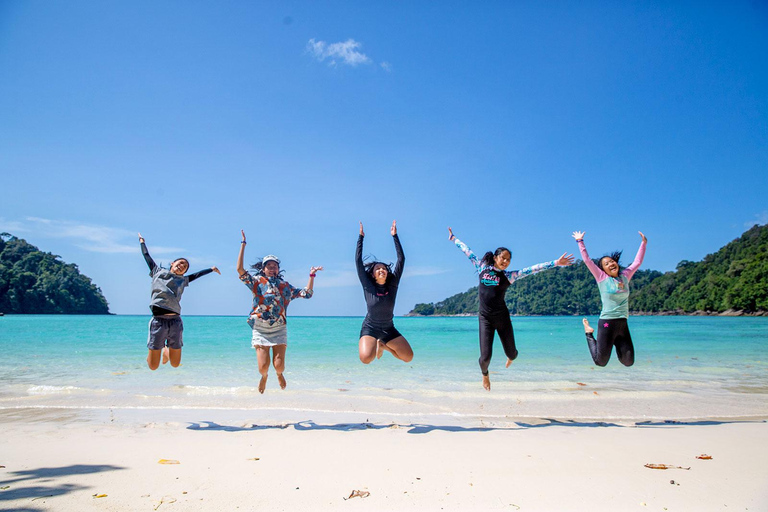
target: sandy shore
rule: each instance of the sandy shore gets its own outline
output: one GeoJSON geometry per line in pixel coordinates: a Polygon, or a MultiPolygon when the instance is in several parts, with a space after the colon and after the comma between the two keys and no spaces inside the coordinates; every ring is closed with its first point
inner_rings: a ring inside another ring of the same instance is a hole
{"type": "Polygon", "coordinates": [[[506,423],[435,421],[425,424],[354,421],[332,417],[304,421],[261,420],[251,411],[156,411],[149,422],[130,411],[85,412],[68,410],[17,409],[1,411],[0,456],[0,509],[29,511],[136,510],[517,510],[529,511],[710,510],[768,510],[768,423],[761,420],[733,422],[722,421],[623,423],[576,422],[517,419],[506,423]],[[679,466],[691,469],[652,470],[643,466],[649,463],[679,466]],[[355,491],[370,493],[367,497],[348,497],[355,491]],[[696,455],[710,454],[713,460],[698,460],[696,455]],[[162,458],[179,464],[160,464],[162,458]]]}

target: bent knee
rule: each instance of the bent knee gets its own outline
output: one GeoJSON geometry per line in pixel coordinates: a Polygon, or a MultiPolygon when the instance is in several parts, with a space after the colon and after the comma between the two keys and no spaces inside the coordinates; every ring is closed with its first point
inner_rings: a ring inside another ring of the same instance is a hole
{"type": "Polygon", "coordinates": [[[405,363],[410,362],[413,360],[413,353],[409,353],[411,354],[406,354],[401,357],[402,361],[407,362],[405,363]]]}
{"type": "Polygon", "coordinates": [[[360,354],[359,359],[360,357],[360,361],[364,364],[368,364],[372,362],[375,358],[375,355],[366,355],[360,354]]]}

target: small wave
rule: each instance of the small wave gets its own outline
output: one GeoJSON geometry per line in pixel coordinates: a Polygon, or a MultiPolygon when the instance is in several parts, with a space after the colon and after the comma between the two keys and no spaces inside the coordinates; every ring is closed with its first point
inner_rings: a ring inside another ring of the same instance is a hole
{"type": "Polygon", "coordinates": [[[236,395],[253,394],[258,394],[257,387],[237,386],[228,387],[206,386],[180,385],[173,388],[177,391],[183,392],[191,396],[217,396],[228,395],[232,396],[236,395]]]}
{"type": "Polygon", "coordinates": [[[33,395],[67,394],[78,391],[83,391],[83,389],[75,386],[62,386],[40,385],[30,387],[27,391],[28,394],[33,395]]]}

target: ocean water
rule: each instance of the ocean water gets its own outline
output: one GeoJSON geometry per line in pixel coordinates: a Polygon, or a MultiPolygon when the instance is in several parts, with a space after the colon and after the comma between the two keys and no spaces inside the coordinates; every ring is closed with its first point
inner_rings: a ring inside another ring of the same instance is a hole
{"type": "Polygon", "coordinates": [[[500,421],[534,417],[567,420],[656,420],[718,418],[768,418],[768,318],[674,317],[632,317],[629,323],[636,351],[636,365],[625,369],[614,356],[606,368],[595,367],[590,358],[579,317],[515,317],[513,321],[519,356],[509,369],[503,368],[506,359],[497,339],[491,369],[492,392],[485,392],[480,383],[477,318],[397,318],[395,324],[414,347],[415,359],[406,365],[388,354],[366,366],[358,360],[358,338],[362,317],[289,317],[289,341],[286,360],[287,390],[280,390],[272,370],[265,395],[259,394],[255,352],[250,346],[250,331],[244,317],[184,317],[185,333],[182,366],[175,369],[166,364],[153,372],[146,367],[146,341],[149,316],[7,316],[0,318],[0,409],[129,409],[137,411],[210,410],[244,411],[249,417],[306,419],[320,414],[399,421],[428,421],[436,416],[500,421]]]}

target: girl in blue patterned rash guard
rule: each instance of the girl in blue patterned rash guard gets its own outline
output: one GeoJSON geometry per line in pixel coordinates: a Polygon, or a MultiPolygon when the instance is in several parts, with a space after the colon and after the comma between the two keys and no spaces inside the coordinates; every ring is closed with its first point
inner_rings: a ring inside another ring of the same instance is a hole
{"type": "Polygon", "coordinates": [[[479,300],[479,323],[480,355],[479,362],[483,378],[483,387],[490,392],[490,382],[488,368],[491,360],[494,332],[498,332],[504,351],[507,357],[506,368],[519,355],[515,345],[514,335],[509,311],[504,300],[505,293],[510,284],[516,280],[558,266],[567,266],[573,263],[574,259],[572,255],[563,254],[560,258],[516,271],[506,270],[511,260],[511,253],[506,247],[500,247],[494,252],[486,252],[482,259],[478,259],[468,246],[455,237],[449,226],[449,239],[467,255],[474,265],[480,280],[478,288],[479,300]]]}
{"type": "Polygon", "coordinates": [[[166,269],[156,264],[150,255],[141,234],[138,233],[142,253],[149,268],[152,281],[152,287],[150,308],[153,316],[149,326],[147,365],[152,370],[157,369],[161,361],[165,365],[169,360],[172,367],[179,367],[183,343],[183,323],[180,315],[181,311],[180,301],[184,290],[191,282],[198,278],[213,272],[220,273],[216,266],[185,276],[190,264],[185,258],[178,258],[171,263],[170,269],[166,269]]]}
{"type": "Polygon", "coordinates": [[[385,350],[401,361],[410,362],[413,358],[413,350],[408,342],[395,327],[393,322],[396,297],[404,266],[405,258],[397,233],[396,223],[394,220],[390,229],[398,258],[394,268],[382,262],[375,261],[364,264],[362,254],[363,250],[364,230],[361,222],[355,257],[358,276],[362,286],[367,307],[367,313],[361,329],[359,341],[359,357],[362,363],[368,364],[376,358],[380,358],[385,350]]]}
{"type": "Polygon", "coordinates": [[[309,280],[306,288],[297,288],[282,279],[279,259],[272,255],[268,255],[251,267],[257,271],[253,274],[246,271],[243,264],[246,241],[245,234],[241,230],[242,238],[237,264],[237,270],[241,280],[253,294],[252,309],[247,323],[252,327],[252,347],[256,349],[258,367],[261,378],[258,388],[261,394],[265,391],[270,360],[270,346],[272,350],[272,361],[281,389],[285,389],[287,384],[283,374],[285,367],[285,357],[287,345],[286,310],[291,300],[298,298],[312,298],[314,280],[317,271],[323,270],[323,267],[310,267],[309,280]]]}
{"type": "Polygon", "coordinates": [[[595,364],[599,366],[606,366],[610,358],[613,347],[615,346],[618,359],[624,366],[632,366],[634,362],[634,349],[627,322],[628,313],[629,282],[642,263],[646,251],[647,239],[642,232],[638,232],[641,237],[641,243],[633,263],[629,267],[622,269],[619,264],[620,251],[603,257],[598,261],[598,265],[589,257],[583,240],[585,232],[575,231],[572,235],[577,242],[584,263],[596,279],[601,296],[602,308],[599,319],[597,340],[593,334],[594,330],[584,317],[583,323],[590,353],[595,364]]]}

